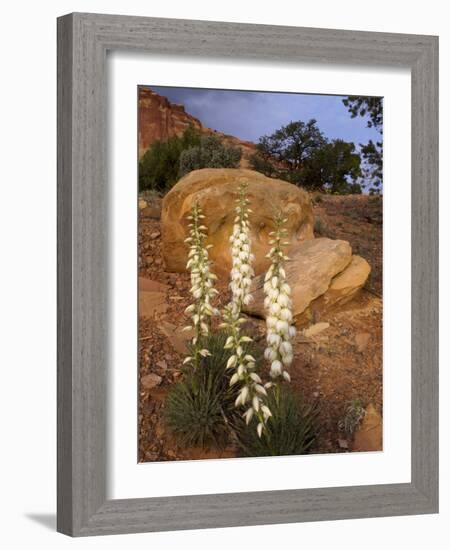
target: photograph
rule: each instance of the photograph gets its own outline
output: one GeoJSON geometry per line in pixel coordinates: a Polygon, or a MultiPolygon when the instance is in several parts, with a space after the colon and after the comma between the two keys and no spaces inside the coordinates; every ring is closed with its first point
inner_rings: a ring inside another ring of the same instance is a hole
{"type": "Polygon", "coordinates": [[[178,461],[383,451],[383,97],[159,86],[150,83],[137,86],[138,282],[138,462],[178,461]]]}
{"type": "Polygon", "coordinates": [[[410,550],[441,550],[450,525],[450,442],[446,419],[450,417],[450,387],[449,365],[448,326],[450,263],[445,235],[450,234],[450,184],[439,152],[449,150],[450,28],[444,2],[408,3],[407,18],[403,4],[382,0],[368,9],[327,0],[305,3],[204,2],[83,1],[51,0],[47,2],[9,2],[2,6],[2,159],[2,372],[2,537],[4,549],[97,550],[181,550],[271,550],[286,542],[319,550],[340,550],[359,543],[366,550],[389,550],[398,539],[410,550]]]}

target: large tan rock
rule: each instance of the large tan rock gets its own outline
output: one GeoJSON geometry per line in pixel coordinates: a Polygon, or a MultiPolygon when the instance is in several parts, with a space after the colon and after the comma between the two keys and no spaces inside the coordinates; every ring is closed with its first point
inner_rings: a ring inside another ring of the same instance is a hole
{"type": "Polygon", "coordinates": [[[256,274],[264,273],[270,263],[265,257],[270,247],[268,243],[269,233],[273,228],[273,216],[280,209],[286,214],[289,248],[295,247],[302,241],[313,239],[313,226],[314,222],[312,206],[308,193],[289,183],[267,177],[255,171],[244,169],[202,169],[190,173],[181,179],[164,198],[161,217],[162,237],[162,248],[166,269],[175,272],[185,272],[188,250],[184,240],[187,235],[187,216],[197,200],[205,215],[205,224],[208,228],[208,244],[214,245],[210,250],[210,257],[214,262],[214,272],[221,277],[228,277],[231,265],[229,238],[231,234],[235,215],[235,201],[238,195],[238,187],[243,182],[248,183],[248,195],[253,213],[250,218],[252,234],[252,250],[255,256],[254,268],[256,274]]]}
{"type": "Polygon", "coordinates": [[[354,255],[349,265],[331,281],[330,287],[324,296],[325,302],[336,304],[338,303],[343,304],[353,297],[353,296],[365,283],[370,273],[371,268],[368,262],[360,256],[354,255]]]}
{"type": "MultiPolygon", "coordinates": [[[[295,317],[302,314],[314,300],[325,293],[329,288],[333,278],[350,264],[352,257],[351,247],[348,242],[340,240],[333,240],[326,238],[318,238],[297,244],[289,253],[290,260],[286,264],[286,277],[292,291],[293,309],[295,317]]],[[[265,317],[264,304],[264,273],[254,279],[252,286],[252,294],[254,299],[250,305],[244,309],[247,313],[261,317],[265,317]]]]}
{"type": "Polygon", "coordinates": [[[362,257],[354,255],[346,268],[332,279],[329,287],[323,295],[312,301],[307,311],[305,311],[304,317],[313,318],[321,318],[324,314],[328,313],[345,304],[355,297],[367,280],[371,270],[369,263],[362,257]]]}

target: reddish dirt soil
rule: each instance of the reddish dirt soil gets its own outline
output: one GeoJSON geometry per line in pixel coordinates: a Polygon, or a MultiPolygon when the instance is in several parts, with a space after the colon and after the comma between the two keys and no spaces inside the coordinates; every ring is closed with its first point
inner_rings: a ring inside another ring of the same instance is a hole
{"type": "MultiPolygon", "coordinates": [[[[351,449],[351,436],[342,432],[339,427],[350,401],[359,399],[363,407],[373,404],[376,410],[382,415],[382,198],[377,197],[357,196],[322,196],[315,196],[316,236],[325,236],[349,241],[355,253],[367,258],[373,269],[366,286],[356,298],[335,312],[315,322],[325,321],[331,325],[322,332],[307,339],[299,333],[295,347],[295,360],[290,370],[293,388],[302,394],[307,401],[316,402],[319,408],[320,432],[312,453],[346,452],[351,449]]],[[[190,302],[188,274],[165,273],[162,257],[159,220],[141,216],[139,226],[139,276],[167,285],[167,306],[152,319],[141,317],[139,325],[139,457],[140,461],[186,460],[236,456],[236,450],[231,447],[221,451],[216,449],[180,448],[165,424],[163,412],[165,398],[169,389],[181,376],[180,368],[183,358],[180,330],[187,322],[184,310],[190,302]],[[154,387],[146,383],[149,374],[158,375],[158,385],[154,387]]],[[[263,336],[264,322],[252,320],[252,330],[263,336]]],[[[228,289],[223,285],[219,288],[221,305],[228,302],[228,289]]]]}

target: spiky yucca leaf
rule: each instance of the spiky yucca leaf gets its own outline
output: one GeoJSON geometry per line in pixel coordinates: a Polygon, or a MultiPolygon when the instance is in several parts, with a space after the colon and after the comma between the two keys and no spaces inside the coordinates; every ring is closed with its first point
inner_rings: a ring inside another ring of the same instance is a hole
{"type": "MultiPolygon", "coordinates": [[[[232,428],[239,421],[238,414],[234,406],[238,387],[230,386],[231,370],[225,368],[231,354],[229,350],[223,348],[229,333],[223,331],[213,332],[202,338],[202,346],[210,352],[209,356],[201,358],[200,366],[196,370],[185,366],[183,379],[172,388],[166,400],[165,413],[167,423],[180,443],[187,446],[204,446],[212,445],[223,447],[227,445],[232,428]]],[[[261,364],[262,350],[251,343],[248,351],[254,354],[261,364]]]]}
{"type": "Polygon", "coordinates": [[[273,415],[267,423],[267,431],[260,439],[254,430],[250,429],[241,423],[239,431],[239,443],[244,455],[256,457],[263,456],[275,456],[298,455],[307,453],[316,438],[317,432],[316,420],[318,412],[316,407],[306,404],[301,397],[297,395],[289,388],[285,386],[280,386],[278,395],[276,391],[269,392],[268,405],[273,415]]]}

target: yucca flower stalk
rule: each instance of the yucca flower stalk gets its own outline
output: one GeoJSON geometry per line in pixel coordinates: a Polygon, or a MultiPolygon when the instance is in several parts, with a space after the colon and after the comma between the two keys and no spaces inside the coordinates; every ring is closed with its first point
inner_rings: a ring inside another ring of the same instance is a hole
{"type": "Polygon", "coordinates": [[[229,358],[227,363],[226,368],[235,370],[230,380],[230,387],[238,383],[242,386],[235,401],[235,407],[242,407],[246,409],[243,415],[247,426],[255,416],[257,420],[257,432],[259,437],[261,437],[267,421],[272,415],[272,414],[266,403],[267,392],[260,377],[255,371],[256,364],[253,356],[247,353],[245,349],[247,344],[253,340],[250,337],[242,334],[240,328],[245,319],[237,315],[236,305],[232,302],[225,307],[223,314],[223,321],[221,327],[226,329],[230,334],[227,339],[224,348],[230,349],[232,354],[229,358]]]}
{"type": "Polygon", "coordinates": [[[273,246],[267,256],[271,261],[271,265],[266,273],[264,287],[265,299],[264,304],[266,311],[266,337],[267,345],[264,356],[270,363],[270,375],[275,384],[282,380],[290,381],[290,376],[286,368],[293,362],[293,353],[292,340],[295,336],[296,330],[293,321],[291,289],[287,281],[284,265],[288,257],[284,254],[283,249],[289,243],[284,240],[287,236],[287,232],[284,226],[287,221],[279,212],[275,218],[275,230],[270,233],[271,239],[268,243],[273,246]]]}
{"type": "Polygon", "coordinates": [[[250,292],[250,288],[254,271],[251,264],[254,260],[254,256],[251,252],[251,243],[249,221],[249,214],[252,212],[249,207],[249,201],[247,197],[248,184],[242,183],[239,187],[239,195],[237,200],[236,215],[234,222],[233,231],[230,237],[232,262],[230,287],[232,295],[232,301],[236,306],[236,315],[239,316],[243,304],[248,305],[252,298],[250,292]]]}
{"type": "Polygon", "coordinates": [[[249,220],[250,209],[247,194],[248,186],[245,182],[239,186],[239,195],[236,201],[236,215],[234,221],[233,231],[230,237],[232,265],[230,276],[231,301],[224,310],[222,327],[231,332],[224,347],[233,350],[226,367],[235,371],[230,380],[230,385],[240,384],[240,390],[235,402],[236,407],[242,407],[246,409],[243,415],[248,426],[254,416],[257,420],[257,432],[260,438],[266,423],[271,413],[265,402],[267,392],[260,377],[255,371],[255,359],[249,354],[245,353],[245,344],[253,341],[250,337],[241,334],[241,325],[246,321],[241,316],[242,305],[249,305],[252,298],[250,291],[254,271],[252,267],[254,256],[251,252],[251,244],[249,220]]]}
{"type": "Polygon", "coordinates": [[[213,307],[211,301],[218,292],[214,287],[214,281],[218,278],[211,271],[211,262],[208,255],[210,245],[206,245],[207,227],[201,223],[205,217],[198,203],[195,203],[188,218],[189,222],[189,236],[184,240],[189,246],[188,261],[186,266],[191,276],[191,286],[190,291],[195,301],[185,309],[185,313],[191,315],[192,324],[182,330],[194,330],[194,335],[192,341],[192,354],[184,359],[184,364],[190,363],[196,370],[199,366],[201,358],[210,355],[209,351],[202,347],[202,338],[209,334],[212,316],[218,313],[217,309],[213,307]]]}

